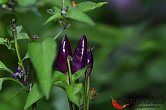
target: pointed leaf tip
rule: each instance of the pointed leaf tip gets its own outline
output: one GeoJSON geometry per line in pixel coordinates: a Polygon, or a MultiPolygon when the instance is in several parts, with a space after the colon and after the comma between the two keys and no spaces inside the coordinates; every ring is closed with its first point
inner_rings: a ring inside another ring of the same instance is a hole
{"type": "Polygon", "coordinates": [[[49,93],[51,88],[52,82],[52,67],[54,60],[56,56],[56,42],[52,39],[54,38],[47,38],[45,39],[41,42],[34,42],[30,44],[28,52],[33,65],[37,73],[37,80],[39,81],[39,85],[41,89],[45,95],[48,100],[49,96],[49,93]]]}

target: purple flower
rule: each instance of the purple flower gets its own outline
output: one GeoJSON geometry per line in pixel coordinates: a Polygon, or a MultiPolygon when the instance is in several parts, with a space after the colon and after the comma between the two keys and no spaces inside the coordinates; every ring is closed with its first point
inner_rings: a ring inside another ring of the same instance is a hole
{"type": "Polygon", "coordinates": [[[21,68],[19,65],[16,70],[16,73],[12,74],[12,77],[15,78],[20,77],[18,78],[23,78],[25,74],[25,73],[21,68]]]}
{"type": "Polygon", "coordinates": [[[19,77],[19,74],[21,73],[17,72],[11,75],[13,76],[11,77],[16,78],[18,75],[19,77]]]}

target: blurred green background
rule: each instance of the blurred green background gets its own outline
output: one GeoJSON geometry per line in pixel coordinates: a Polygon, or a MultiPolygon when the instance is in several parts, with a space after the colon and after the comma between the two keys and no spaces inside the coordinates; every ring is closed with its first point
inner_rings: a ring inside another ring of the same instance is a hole
{"type": "MultiPolygon", "coordinates": [[[[131,99],[138,99],[136,103],[130,105],[126,110],[139,110],[136,106],[140,105],[141,102],[147,99],[155,99],[162,98],[165,102],[162,104],[157,104],[161,108],[145,108],[141,110],[166,110],[166,102],[165,98],[166,88],[165,86],[166,82],[166,13],[166,0],[107,0],[109,3],[103,7],[87,13],[95,21],[96,25],[92,26],[84,23],[72,21],[70,27],[61,34],[61,38],[66,33],[72,44],[72,47],[75,48],[77,42],[82,34],[86,34],[87,35],[89,47],[94,46],[94,66],[91,78],[91,87],[95,87],[97,92],[97,96],[90,106],[90,110],[115,110],[111,103],[111,97],[115,98],[121,105],[128,102],[131,99]]],[[[42,37],[54,36],[60,30],[60,26],[56,23],[53,22],[46,25],[43,25],[50,15],[46,13],[46,9],[51,8],[55,5],[53,0],[17,0],[20,2],[16,6],[16,11],[23,19],[23,21],[32,34],[42,37]]],[[[27,94],[22,90],[19,94],[15,94],[21,89],[15,83],[9,82],[3,83],[3,88],[0,93],[0,110],[23,110],[25,103],[27,94]]],[[[48,102],[44,99],[37,102],[39,110],[68,110],[67,98],[64,91],[57,87],[54,87],[51,92],[51,98],[48,102]]],[[[0,45],[0,60],[3,61],[6,66],[11,68],[14,72],[17,67],[17,58],[15,52],[7,49],[5,46],[0,45]]],[[[11,20],[14,16],[3,8],[1,8],[5,5],[1,5],[0,12],[0,37],[7,37],[12,39],[7,32],[11,24],[11,20]]],[[[22,57],[26,54],[28,40],[19,41],[22,57]]],[[[4,71],[0,71],[0,77],[9,76],[4,71]]],[[[105,1],[103,0],[90,0],[94,2],[105,1]]],[[[18,25],[22,25],[20,21],[16,20],[18,25]]],[[[76,0],[78,3],[86,0],[76,0]]],[[[59,43],[60,38],[58,38],[59,43]]]]}

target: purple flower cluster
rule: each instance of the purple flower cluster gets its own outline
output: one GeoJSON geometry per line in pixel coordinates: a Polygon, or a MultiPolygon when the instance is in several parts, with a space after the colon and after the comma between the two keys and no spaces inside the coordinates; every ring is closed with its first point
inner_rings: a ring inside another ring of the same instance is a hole
{"type": "Polygon", "coordinates": [[[71,64],[71,69],[72,73],[74,73],[84,67],[88,65],[94,66],[93,65],[93,57],[91,49],[87,49],[87,39],[85,35],[82,35],[78,43],[74,53],[73,56],[72,53],[70,43],[66,35],[62,38],[60,45],[58,53],[55,67],[60,71],[64,73],[66,73],[68,70],[67,60],[68,56],[72,56],[71,64]]]}
{"type": "Polygon", "coordinates": [[[23,78],[25,74],[25,72],[20,68],[22,67],[18,66],[15,73],[13,74],[12,75],[13,78],[23,78]]]}
{"type": "Polygon", "coordinates": [[[21,82],[28,87],[29,87],[29,82],[28,77],[24,76],[26,75],[24,70],[19,66],[18,66],[15,73],[13,74],[12,75],[13,78],[17,79],[21,82]]]}

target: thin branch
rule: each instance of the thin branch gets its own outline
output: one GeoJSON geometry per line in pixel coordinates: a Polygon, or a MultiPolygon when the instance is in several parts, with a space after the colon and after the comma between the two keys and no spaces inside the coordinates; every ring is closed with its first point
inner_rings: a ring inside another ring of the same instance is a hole
{"type": "Polygon", "coordinates": [[[62,2],[62,6],[64,10],[65,8],[65,0],[63,0],[62,2]]]}
{"type": "Polygon", "coordinates": [[[17,32],[16,25],[16,21],[13,17],[12,22],[12,31],[14,42],[16,52],[18,60],[18,64],[25,72],[25,69],[23,65],[22,59],[20,55],[19,48],[17,40],[17,32]]]}
{"type": "Polygon", "coordinates": [[[56,36],[54,36],[54,40],[56,40],[60,35],[63,31],[64,29],[63,25],[61,29],[59,32],[58,32],[56,36]]]}

